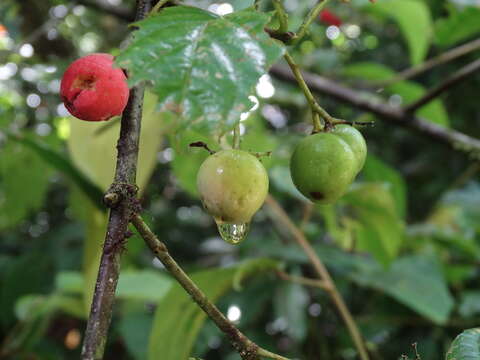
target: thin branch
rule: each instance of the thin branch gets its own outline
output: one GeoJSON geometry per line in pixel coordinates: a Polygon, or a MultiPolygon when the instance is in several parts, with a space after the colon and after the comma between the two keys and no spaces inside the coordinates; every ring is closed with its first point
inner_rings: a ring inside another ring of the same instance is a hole
{"type": "Polygon", "coordinates": [[[423,95],[421,98],[410,104],[404,107],[404,111],[407,112],[413,113],[420,108],[427,104],[438,96],[445,91],[458,84],[464,80],[472,74],[480,69],[480,58],[462,68],[423,95]]]}
{"type": "Polygon", "coordinates": [[[265,202],[271,212],[272,219],[278,222],[288,229],[294,239],[302,248],[312,265],[320,280],[324,281],[326,285],[326,289],[344,321],[356,347],[361,359],[365,360],[369,359],[363,339],[359,330],[355,322],[342,297],[338,291],[328,271],[304,235],[292,221],[287,214],[275,199],[269,194],[265,202]]]}
{"type": "MultiPolygon", "coordinates": [[[[131,200],[136,196],[136,172],[138,156],[138,146],[140,133],[144,91],[144,85],[137,85],[131,89],[127,105],[122,115],[120,134],[117,146],[118,152],[114,184],[109,192],[119,194],[120,201],[111,209],[92,304],[89,318],[87,324],[81,356],[82,360],[101,360],[103,356],[109,327],[111,319],[113,306],[120,268],[120,257],[131,215],[131,200]]],[[[137,0],[137,12],[136,19],[139,20],[145,17],[149,10],[150,0],[137,0]]]]}
{"type": "Polygon", "coordinates": [[[316,287],[329,291],[331,290],[331,288],[327,281],[322,280],[318,280],[306,278],[304,277],[291,275],[282,271],[277,271],[277,276],[283,280],[284,280],[296,283],[307,286],[316,287]]]}
{"type": "Polygon", "coordinates": [[[189,277],[170,255],[165,244],[158,239],[143,220],[140,215],[137,214],[132,217],[131,221],[150,249],[172,275],[206,314],[229,339],[233,346],[240,355],[242,359],[252,360],[257,359],[260,355],[271,359],[284,360],[289,360],[286,358],[261,348],[249,339],[228,320],[225,316],[206,296],[189,277]]]}
{"type": "Polygon", "coordinates": [[[160,0],[152,9],[151,14],[154,14],[158,12],[161,8],[167,4],[170,0],[160,0]]]}
{"type": "Polygon", "coordinates": [[[437,66],[448,62],[479,49],[480,49],[480,38],[454,48],[428,60],[422,64],[412,67],[401,72],[393,78],[381,82],[381,85],[386,86],[402,80],[406,80],[412,78],[437,66]]]}
{"type": "Polygon", "coordinates": [[[320,122],[318,115],[320,115],[325,121],[329,121],[333,118],[321,107],[320,107],[316,100],[305,81],[301,72],[298,66],[294,60],[287,51],[284,56],[284,57],[290,67],[293,75],[299,86],[303,92],[312,110],[314,133],[322,130],[323,126],[320,122]]]}
{"type": "MultiPolygon", "coordinates": [[[[379,101],[377,97],[370,93],[359,92],[344,86],[326,78],[307,72],[303,72],[303,77],[311,90],[330,96],[340,101],[376,115],[384,120],[396,125],[411,129],[422,135],[447,145],[453,149],[467,154],[474,159],[480,159],[480,140],[454,130],[443,127],[414,115],[407,113],[400,108],[391,106],[383,102],[379,101]]],[[[296,78],[291,73],[287,67],[279,65],[275,65],[271,70],[271,74],[280,79],[291,82],[296,82],[296,78]]]]}
{"type": "Polygon", "coordinates": [[[102,1],[94,0],[73,0],[77,3],[96,10],[113,16],[118,18],[127,22],[131,22],[135,20],[135,16],[134,12],[127,8],[126,7],[112,6],[102,1]]]}
{"type": "Polygon", "coordinates": [[[318,0],[317,4],[312,8],[303,22],[300,26],[293,41],[294,43],[298,43],[305,35],[307,32],[310,25],[318,16],[320,12],[329,0],[318,0]]]}

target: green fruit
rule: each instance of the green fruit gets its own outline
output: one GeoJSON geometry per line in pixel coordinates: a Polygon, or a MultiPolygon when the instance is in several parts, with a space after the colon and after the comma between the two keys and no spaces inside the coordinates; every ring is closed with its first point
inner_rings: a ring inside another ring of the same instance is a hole
{"type": "Polygon", "coordinates": [[[219,222],[238,224],[248,223],[252,217],[262,205],[268,192],[268,176],[264,167],[256,157],[245,151],[232,149],[220,151],[210,156],[202,163],[197,176],[197,187],[203,204],[207,212],[219,222]]]}
{"type": "Polygon", "coordinates": [[[340,137],[349,145],[353,152],[355,156],[357,164],[357,173],[363,168],[366,158],[367,152],[367,148],[365,140],[362,135],[358,130],[353,127],[349,125],[342,125],[336,125],[332,133],[340,137]]]}
{"type": "Polygon", "coordinates": [[[292,156],[290,166],[292,180],[299,191],[305,196],[315,202],[323,204],[333,203],[344,194],[353,180],[357,173],[358,166],[356,157],[352,149],[347,142],[335,133],[331,132],[329,133],[318,133],[307,137],[301,140],[297,146],[292,156]]]}

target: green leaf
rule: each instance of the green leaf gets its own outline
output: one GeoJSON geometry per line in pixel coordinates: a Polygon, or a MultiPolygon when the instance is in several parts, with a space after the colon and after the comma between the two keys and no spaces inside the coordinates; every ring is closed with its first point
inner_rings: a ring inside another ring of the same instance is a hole
{"type": "Polygon", "coordinates": [[[442,46],[450,46],[467,39],[477,34],[480,30],[480,8],[471,6],[472,7],[466,7],[460,12],[453,11],[448,18],[443,18],[437,21],[435,25],[435,39],[436,43],[442,46]]]}
{"type": "Polygon", "coordinates": [[[22,137],[9,136],[11,139],[20,143],[33,150],[39,156],[54,168],[70,178],[90,199],[95,206],[100,210],[105,211],[105,208],[102,203],[103,192],[94,184],[66,157],[61,153],[52,147],[46,144],[41,142],[37,139],[22,137]]]}
{"type": "Polygon", "coordinates": [[[171,142],[175,152],[172,164],[173,173],[177,178],[181,187],[189,194],[196,197],[197,195],[196,179],[199,168],[203,162],[210,154],[204,148],[189,147],[189,144],[193,142],[201,141],[207,144],[212,150],[216,150],[215,142],[212,139],[192,130],[187,130],[174,135],[171,139],[171,142]]]}
{"type": "Polygon", "coordinates": [[[307,311],[306,307],[309,299],[308,293],[304,286],[294,283],[288,282],[284,282],[277,288],[273,298],[273,302],[275,310],[275,314],[277,318],[283,318],[286,322],[286,328],[284,332],[298,342],[304,341],[307,331],[307,311]]]}
{"type": "Polygon", "coordinates": [[[475,360],[480,359],[480,328],[472,328],[464,331],[455,338],[452,343],[446,355],[445,360],[475,360]]]}
{"type": "Polygon", "coordinates": [[[390,17],[397,23],[407,43],[410,54],[410,60],[412,64],[419,64],[425,58],[431,41],[433,26],[430,12],[428,6],[423,1],[415,0],[383,0],[369,6],[369,9],[390,17]]]}
{"type": "MultiPolygon", "coordinates": [[[[67,142],[68,147],[72,161],[84,175],[104,192],[113,182],[117,153],[116,145],[118,140],[120,128],[120,122],[117,117],[106,122],[91,122],[81,121],[72,117],[70,121],[70,130],[71,134],[67,142]]],[[[150,93],[146,92],[144,101],[138,161],[137,184],[142,192],[147,184],[153,170],[157,163],[157,155],[167,124],[163,122],[162,114],[155,112],[156,97],[150,93]]]]}
{"type": "MultiPolygon", "coordinates": [[[[447,322],[454,303],[440,266],[436,259],[424,255],[408,256],[396,259],[387,269],[370,258],[360,255],[345,252],[331,246],[323,245],[315,245],[315,251],[323,262],[341,276],[363,287],[372,288],[384,293],[421,315],[438,324],[443,324],[447,322]]],[[[268,249],[267,254],[289,262],[302,263],[308,263],[308,258],[298,246],[285,246],[268,249]]]]}
{"type": "Polygon", "coordinates": [[[84,281],[81,273],[74,271],[62,271],[56,275],[55,282],[57,291],[61,293],[68,294],[81,294],[83,290],[84,285],[84,281]]]}
{"type": "Polygon", "coordinates": [[[461,302],[458,311],[462,317],[468,318],[480,313],[480,291],[464,291],[461,296],[461,302]]]}
{"type": "Polygon", "coordinates": [[[445,324],[454,305],[453,299],[449,292],[448,288],[440,267],[437,261],[424,255],[415,255],[401,258],[395,261],[387,271],[384,269],[377,269],[373,271],[363,273],[359,272],[351,274],[352,279],[357,283],[383,291],[418,313],[438,324],[445,324]]]}
{"type": "Polygon", "coordinates": [[[121,271],[119,279],[117,292],[116,296],[120,298],[129,299],[141,300],[154,302],[155,301],[159,301],[169,290],[172,284],[172,280],[165,275],[157,271],[147,270],[138,271],[132,270],[121,271]]]}
{"type": "Polygon", "coordinates": [[[401,174],[396,170],[385,163],[373,154],[368,154],[362,173],[365,180],[373,182],[384,182],[389,184],[388,189],[391,193],[395,201],[397,212],[402,219],[405,215],[406,209],[406,184],[401,174]]]}
{"type": "MultiPolygon", "coordinates": [[[[382,81],[390,79],[396,75],[394,71],[387,67],[376,63],[364,62],[346,66],[342,72],[346,76],[372,81],[382,81]]],[[[424,87],[417,83],[412,81],[399,81],[386,87],[386,91],[390,94],[397,94],[401,96],[404,105],[411,103],[420,98],[426,91],[424,87]]],[[[419,109],[418,115],[432,122],[445,126],[449,125],[448,115],[442,101],[437,99],[419,109]]]]}
{"type": "Polygon", "coordinates": [[[34,152],[30,149],[16,142],[8,141],[4,147],[0,149],[1,154],[0,169],[0,229],[4,229],[15,225],[24,219],[30,212],[38,209],[43,204],[49,182],[51,172],[46,163],[34,152]]]}
{"type": "Polygon", "coordinates": [[[396,256],[403,240],[405,227],[403,222],[398,214],[394,198],[388,188],[388,184],[382,183],[366,183],[362,184],[354,184],[349,192],[344,199],[351,207],[359,222],[359,224],[355,229],[357,240],[357,249],[370,252],[377,260],[384,264],[389,264],[396,256]]]}
{"type": "MultiPolygon", "coordinates": [[[[158,304],[150,337],[148,355],[148,359],[158,359],[161,354],[162,360],[175,360],[188,358],[197,336],[206,317],[204,313],[180,285],[175,284],[166,295],[158,304]]],[[[273,260],[260,258],[252,260],[234,267],[207,270],[194,273],[190,277],[212,302],[216,302],[219,298],[233,287],[234,279],[237,273],[241,269],[241,277],[245,278],[258,275],[262,273],[278,269],[279,263],[273,260]]]]}
{"type": "Polygon", "coordinates": [[[119,325],[119,330],[129,352],[134,358],[136,360],[143,360],[147,359],[148,339],[152,324],[152,316],[146,313],[135,312],[124,315],[121,319],[119,325]]]}
{"type": "Polygon", "coordinates": [[[250,109],[252,104],[248,98],[252,93],[259,77],[268,71],[269,67],[282,55],[283,49],[280,43],[271,39],[263,30],[270,16],[251,10],[236,12],[223,17],[198,8],[183,6],[169,7],[135,25],[139,27],[130,46],[117,57],[117,65],[129,69],[129,81],[131,85],[145,80],[152,84],[152,90],[158,95],[160,107],[183,115],[185,124],[195,127],[215,129],[222,133],[228,130],[239,120],[240,114],[250,109]]]}

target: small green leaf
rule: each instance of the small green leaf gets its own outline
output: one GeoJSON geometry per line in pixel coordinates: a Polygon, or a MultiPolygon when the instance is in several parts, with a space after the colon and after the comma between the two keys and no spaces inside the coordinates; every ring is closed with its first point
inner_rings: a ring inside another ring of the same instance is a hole
{"type": "Polygon", "coordinates": [[[58,171],[67,176],[87,195],[95,206],[100,210],[105,211],[105,208],[100,200],[103,198],[103,192],[94,184],[64,155],[52,147],[33,138],[19,137],[11,136],[10,139],[19,142],[32,150],[50,165],[58,171]]]}
{"type": "Polygon", "coordinates": [[[406,41],[410,52],[410,60],[412,64],[419,64],[425,58],[431,41],[433,26],[429,7],[423,1],[415,0],[383,0],[369,6],[369,9],[390,17],[397,22],[406,41]]]}
{"type": "Polygon", "coordinates": [[[475,315],[480,314],[480,291],[466,291],[462,293],[461,298],[461,302],[458,310],[461,316],[465,318],[468,318],[475,315]]]}
{"type": "Polygon", "coordinates": [[[449,315],[454,305],[453,299],[449,291],[441,269],[437,261],[424,255],[418,255],[416,256],[409,256],[397,259],[388,270],[383,269],[379,269],[369,272],[356,272],[351,274],[352,279],[360,284],[378,289],[388,294],[397,300],[423,316],[438,324],[444,324],[448,321],[449,315]]]}
{"type": "Polygon", "coordinates": [[[397,254],[404,237],[405,226],[397,211],[395,200],[389,190],[388,184],[384,183],[366,183],[362,184],[354,184],[348,194],[343,198],[351,207],[359,222],[355,229],[357,240],[357,249],[370,252],[380,262],[387,265],[395,258],[397,254]]]}
{"type": "Polygon", "coordinates": [[[446,355],[445,360],[475,360],[480,359],[480,328],[472,328],[464,331],[455,338],[452,343],[446,355]]]}
{"type": "Polygon", "coordinates": [[[120,298],[141,300],[154,302],[155,301],[159,301],[169,290],[172,284],[172,280],[164,274],[157,271],[145,270],[139,271],[127,270],[121,272],[119,279],[117,292],[116,296],[120,298]]]}
{"type": "Polygon", "coordinates": [[[119,325],[119,330],[129,352],[134,358],[136,360],[143,360],[147,359],[148,339],[152,324],[152,316],[146,313],[140,312],[135,312],[124,315],[121,319],[119,325]]]}
{"type": "MultiPolygon", "coordinates": [[[[113,181],[116,163],[117,151],[116,147],[120,130],[120,121],[112,119],[107,122],[91,122],[81,121],[72,117],[70,121],[71,134],[67,142],[69,152],[73,163],[86,177],[103,191],[107,189],[113,181]]],[[[138,159],[137,184],[142,192],[147,184],[153,170],[157,163],[156,155],[163,138],[166,125],[163,121],[162,114],[156,112],[155,108],[157,101],[155,96],[146,91],[143,108],[142,127],[140,137],[140,145],[138,159]]]]}
{"type": "MultiPolygon", "coordinates": [[[[176,284],[169,291],[166,296],[162,298],[158,304],[150,337],[148,355],[148,359],[158,359],[161,354],[162,360],[175,360],[188,358],[191,354],[192,347],[206,317],[204,313],[180,285],[176,284]]],[[[218,299],[233,287],[235,277],[240,276],[244,278],[261,275],[263,273],[278,269],[279,263],[268,259],[259,258],[233,267],[201,271],[189,276],[205,294],[209,300],[215,303],[218,299]],[[242,275],[236,275],[239,271],[242,275]]]]}
{"type": "Polygon", "coordinates": [[[4,229],[15,225],[24,219],[30,212],[38,209],[43,204],[49,182],[51,172],[47,164],[32,150],[16,141],[9,141],[0,150],[1,154],[0,169],[0,229],[4,229]]]}
{"type": "Polygon", "coordinates": [[[61,293],[68,294],[81,294],[83,290],[84,284],[83,278],[81,273],[73,271],[62,271],[56,275],[55,282],[57,291],[61,293]]]}
{"type": "Polygon", "coordinates": [[[470,7],[466,7],[459,12],[455,11],[452,12],[449,17],[438,20],[435,26],[435,39],[436,43],[442,46],[450,46],[478,34],[480,30],[480,8],[471,6],[470,7]]]}
{"type": "Polygon", "coordinates": [[[402,219],[405,215],[406,209],[406,184],[401,174],[396,170],[385,163],[377,157],[370,153],[367,157],[362,173],[365,180],[375,182],[384,182],[389,184],[388,188],[395,200],[397,212],[402,219]]]}
{"type": "Polygon", "coordinates": [[[160,108],[183,115],[185,123],[193,127],[215,129],[222,133],[231,128],[240,119],[240,114],[249,110],[252,105],[248,97],[253,91],[259,77],[268,71],[269,67],[282,55],[283,49],[280,43],[271,39],[263,30],[269,20],[269,16],[252,10],[245,10],[222,17],[198,8],[186,6],[177,6],[164,9],[159,13],[135,24],[139,27],[130,46],[117,57],[117,65],[129,69],[129,81],[132,85],[144,80],[151,83],[153,91],[158,95],[160,108]]]}

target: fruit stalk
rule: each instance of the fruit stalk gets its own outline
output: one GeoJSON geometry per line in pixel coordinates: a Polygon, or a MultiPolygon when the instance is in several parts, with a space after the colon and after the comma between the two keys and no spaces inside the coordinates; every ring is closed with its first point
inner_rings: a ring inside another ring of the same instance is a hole
{"type": "MultiPolygon", "coordinates": [[[[120,257],[128,228],[129,220],[131,216],[131,200],[135,195],[135,186],[138,151],[144,90],[144,85],[137,85],[131,89],[127,105],[122,115],[120,135],[117,146],[118,152],[114,183],[118,185],[112,188],[120,197],[120,201],[111,210],[109,218],[93,300],[85,334],[81,358],[85,360],[98,360],[103,358],[108,331],[111,319],[113,306],[120,267],[120,257]]],[[[150,0],[137,0],[136,21],[144,18],[150,9],[150,0]]]]}

